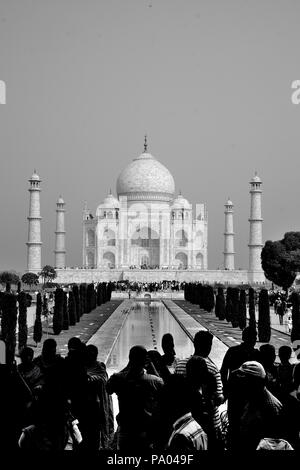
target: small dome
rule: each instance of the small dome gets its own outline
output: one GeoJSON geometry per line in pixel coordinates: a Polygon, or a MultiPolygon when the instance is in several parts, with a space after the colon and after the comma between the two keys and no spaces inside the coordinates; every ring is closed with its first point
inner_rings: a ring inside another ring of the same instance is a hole
{"type": "Polygon", "coordinates": [[[167,168],[149,153],[145,152],[133,160],[120,174],[117,181],[117,192],[118,196],[126,196],[131,200],[152,200],[153,198],[157,200],[163,200],[169,202],[173,199],[175,189],[175,185],[173,177],[167,168]]]}
{"type": "Polygon", "coordinates": [[[229,197],[225,205],[230,206],[228,205],[233,206],[233,203],[230,199],[229,197]]]}
{"type": "Polygon", "coordinates": [[[63,200],[62,196],[59,196],[57,203],[60,204],[64,204],[64,200],[63,200]]]}
{"type": "Polygon", "coordinates": [[[187,209],[187,210],[191,209],[191,205],[188,200],[184,198],[180,193],[174,200],[174,201],[172,205],[172,209],[187,209]]]}
{"type": "Polygon", "coordinates": [[[36,172],[36,170],[34,170],[34,172],[31,177],[30,180],[39,181],[40,181],[40,177],[39,176],[36,172]]]}
{"type": "Polygon", "coordinates": [[[257,174],[256,172],[255,174],[251,180],[251,183],[261,183],[261,179],[260,178],[257,174]]]}
{"type": "Polygon", "coordinates": [[[97,215],[102,211],[105,209],[119,209],[120,207],[120,203],[118,199],[116,198],[110,193],[98,207],[96,212],[96,216],[97,215]]]}

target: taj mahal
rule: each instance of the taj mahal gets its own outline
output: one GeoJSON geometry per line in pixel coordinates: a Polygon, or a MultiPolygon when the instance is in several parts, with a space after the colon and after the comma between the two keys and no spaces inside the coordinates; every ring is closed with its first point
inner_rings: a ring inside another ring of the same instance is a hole
{"type": "MultiPolygon", "coordinates": [[[[58,274],[58,282],[92,282],[114,280],[153,281],[168,280],[237,283],[264,283],[265,279],[260,262],[260,253],[262,248],[261,181],[257,174],[250,180],[250,200],[249,266],[247,270],[236,270],[234,264],[234,247],[233,202],[229,199],[225,202],[224,255],[224,269],[209,270],[207,250],[208,244],[208,213],[205,203],[200,202],[193,205],[180,193],[176,195],[174,178],[170,172],[158,159],[148,152],[147,138],[145,137],[143,153],[133,159],[119,174],[116,184],[116,197],[111,191],[98,206],[93,214],[86,204],[83,211],[82,224],[82,266],[77,268],[67,268],[66,262],[65,202],[60,195],[56,205],[55,260],[54,264],[58,274]]],[[[27,253],[27,272],[39,272],[42,266],[41,259],[42,250],[40,205],[41,181],[35,170],[29,182],[30,203],[29,207],[27,253]]]]}

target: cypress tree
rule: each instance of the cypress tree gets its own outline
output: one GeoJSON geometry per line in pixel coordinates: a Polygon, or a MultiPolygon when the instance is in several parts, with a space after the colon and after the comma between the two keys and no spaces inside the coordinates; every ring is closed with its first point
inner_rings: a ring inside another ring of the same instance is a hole
{"type": "Polygon", "coordinates": [[[63,319],[64,299],[64,293],[62,289],[61,288],[57,288],[55,292],[55,302],[53,320],[53,330],[55,335],[59,335],[62,330],[63,324],[63,319]]]}
{"type": "Polygon", "coordinates": [[[76,323],[76,310],[75,312],[76,307],[75,303],[74,294],[73,290],[70,290],[69,295],[68,302],[68,306],[69,322],[70,326],[74,326],[76,323]]]}
{"type": "Polygon", "coordinates": [[[62,329],[64,330],[68,330],[69,328],[69,319],[68,302],[68,297],[67,292],[63,292],[64,297],[63,300],[63,322],[62,329]]]}
{"type": "Polygon", "coordinates": [[[214,291],[213,287],[209,285],[209,286],[206,287],[206,311],[208,312],[212,312],[214,308],[215,304],[215,300],[214,291]]]}
{"type": "Polygon", "coordinates": [[[1,321],[2,335],[2,339],[4,340],[6,347],[6,363],[10,365],[13,363],[15,355],[16,341],[17,310],[17,298],[12,292],[6,291],[2,298],[2,317],[1,321]]]}
{"type": "Polygon", "coordinates": [[[94,300],[93,297],[94,289],[94,285],[92,284],[88,284],[86,293],[87,301],[87,308],[86,312],[89,313],[91,312],[93,308],[93,304],[94,300]]]}
{"type": "Polygon", "coordinates": [[[33,339],[36,344],[36,345],[41,342],[43,332],[42,331],[42,324],[41,320],[42,308],[42,301],[41,294],[39,293],[37,294],[36,305],[36,316],[34,325],[33,338],[33,339]]]}
{"type": "Polygon", "coordinates": [[[250,288],[249,291],[249,327],[254,328],[256,331],[256,324],[255,305],[255,292],[253,288],[250,288]]]}
{"type": "Polygon", "coordinates": [[[82,283],[79,288],[80,302],[80,306],[81,308],[80,313],[81,311],[81,316],[85,313],[87,312],[87,308],[86,293],[86,284],[82,283]]]}
{"type": "Polygon", "coordinates": [[[222,288],[218,288],[218,293],[216,297],[216,308],[215,306],[216,311],[216,315],[220,320],[224,320],[225,318],[225,301],[224,292],[222,288]]]}
{"type": "Polygon", "coordinates": [[[27,344],[28,329],[27,324],[27,300],[26,293],[23,291],[18,294],[19,313],[18,318],[18,324],[19,328],[18,335],[18,345],[19,353],[27,344]]]}
{"type": "Polygon", "coordinates": [[[226,297],[225,314],[225,318],[227,322],[231,322],[232,316],[233,305],[232,302],[232,288],[230,287],[228,287],[226,293],[226,297]]]}
{"type": "Polygon", "coordinates": [[[246,306],[246,292],[243,288],[240,292],[239,305],[239,327],[242,331],[245,328],[247,323],[246,318],[247,309],[246,306]]]}
{"type": "Polygon", "coordinates": [[[237,328],[239,325],[239,295],[240,293],[238,288],[233,288],[232,291],[232,315],[231,320],[232,326],[233,328],[237,328]]]}
{"type": "Polygon", "coordinates": [[[77,284],[76,283],[73,287],[74,300],[75,304],[75,313],[76,321],[78,322],[80,321],[81,313],[81,304],[80,300],[79,289],[77,284]]]}
{"type": "Polygon", "coordinates": [[[103,301],[102,290],[101,283],[98,283],[97,288],[97,304],[98,306],[102,305],[103,301]]]}
{"type": "Polygon", "coordinates": [[[260,342],[268,343],[271,337],[270,316],[270,308],[269,304],[268,291],[265,289],[261,289],[259,296],[259,307],[258,330],[258,337],[260,342]]]}

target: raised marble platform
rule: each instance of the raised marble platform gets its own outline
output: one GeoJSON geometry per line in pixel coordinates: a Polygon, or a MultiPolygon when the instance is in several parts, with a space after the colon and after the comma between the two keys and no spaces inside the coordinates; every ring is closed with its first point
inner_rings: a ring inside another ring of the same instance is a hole
{"type": "Polygon", "coordinates": [[[261,284],[266,282],[263,271],[254,272],[250,272],[246,270],[211,270],[189,269],[184,270],[166,269],[155,269],[151,270],[137,269],[85,269],[79,268],[71,269],[67,268],[65,269],[57,269],[57,277],[54,282],[66,284],[77,283],[106,282],[128,280],[132,282],[158,282],[162,281],[195,282],[211,283],[209,284],[220,283],[233,285],[248,284],[261,284]]]}

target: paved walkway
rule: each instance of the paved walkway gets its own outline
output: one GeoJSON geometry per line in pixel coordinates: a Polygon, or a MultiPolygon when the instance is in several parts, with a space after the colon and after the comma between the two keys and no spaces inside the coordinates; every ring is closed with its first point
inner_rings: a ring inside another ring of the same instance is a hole
{"type": "Polygon", "coordinates": [[[122,299],[114,299],[98,307],[91,312],[84,314],[76,325],[70,326],[68,330],[64,330],[58,335],[54,335],[51,323],[47,329],[45,322],[43,324],[43,334],[42,341],[37,348],[33,340],[33,327],[29,328],[27,345],[34,348],[35,356],[40,355],[43,341],[47,338],[54,338],[57,343],[57,349],[64,357],[67,353],[67,344],[70,338],[75,336],[80,338],[85,344],[106,321],[123,301],[122,299]]]}
{"type": "MultiPolygon", "coordinates": [[[[242,331],[238,328],[233,328],[231,324],[226,322],[226,320],[222,321],[217,318],[214,313],[209,313],[199,308],[200,307],[184,300],[173,300],[176,304],[192,316],[201,325],[208,329],[228,347],[240,344],[242,340],[242,331]]],[[[273,344],[277,353],[280,346],[285,345],[291,346],[290,335],[280,331],[276,330],[272,328],[272,334],[270,344],[273,344]]],[[[258,349],[262,343],[257,342],[258,349]]],[[[293,353],[292,357],[294,362],[296,360],[293,353]]]]}

